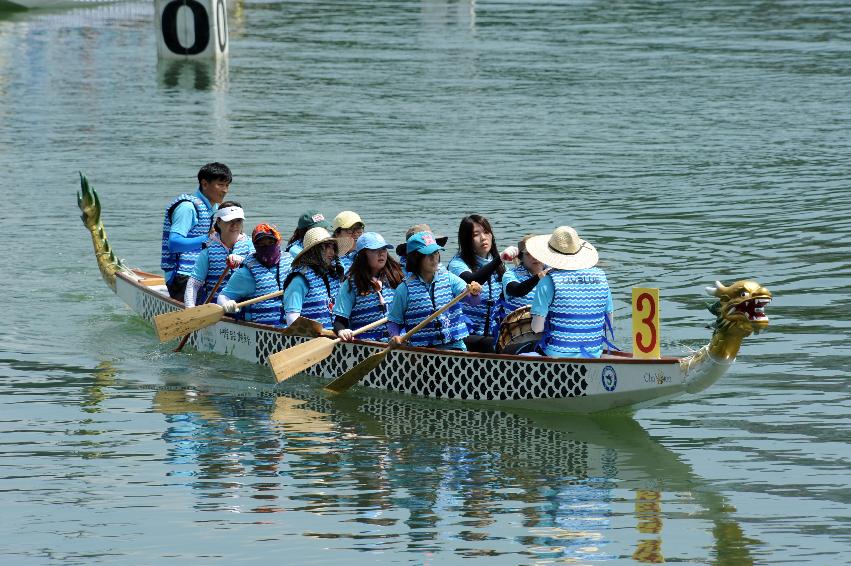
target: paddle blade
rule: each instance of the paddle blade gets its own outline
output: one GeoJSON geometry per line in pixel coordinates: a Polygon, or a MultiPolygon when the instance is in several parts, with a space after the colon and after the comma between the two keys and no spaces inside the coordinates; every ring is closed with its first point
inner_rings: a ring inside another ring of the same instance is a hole
{"type": "Polygon", "coordinates": [[[185,335],[210,325],[214,324],[223,318],[224,314],[223,308],[216,304],[211,303],[203,305],[162,314],[154,317],[154,324],[159,340],[163,342],[185,335]]]}
{"type": "Polygon", "coordinates": [[[357,383],[367,374],[378,366],[385,358],[389,352],[390,348],[386,348],[380,352],[369,356],[346,372],[341,375],[325,386],[325,390],[337,393],[341,393],[357,383]]]}
{"type": "Polygon", "coordinates": [[[269,356],[268,361],[275,375],[276,381],[281,382],[325,359],[330,356],[337,341],[324,337],[318,337],[308,341],[278,352],[269,356]]]}

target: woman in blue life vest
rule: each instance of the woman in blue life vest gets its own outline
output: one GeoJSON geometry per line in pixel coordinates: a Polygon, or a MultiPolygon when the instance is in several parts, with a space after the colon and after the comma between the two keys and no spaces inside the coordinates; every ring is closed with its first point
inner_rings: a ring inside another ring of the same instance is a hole
{"type": "Polygon", "coordinates": [[[533,235],[527,235],[522,238],[518,245],[518,265],[508,268],[502,278],[503,300],[507,314],[525,306],[529,306],[533,303],[535,289],[539,281],[549,273],[550,269],[526,251],[526,243],[533,235]]]}
{"type": "Polygon", "coordinates": [[[309,229],[319,226],[328,230],[332,230],[332,224],[326,220],[324,215],[319,210],[310,210],[300,215],[296,228],[287,243],[285,249],[294,258],[301,252],[304,246],[303,239],[309,229]]]}
{"type": "MultiPolygon", "coordinates": [[[[364,233],[365,225],[359,215],[352,211],[342,211],[333,219],[334,237],[347,237],[355,241],[364,233]]],[[[338,258],[339,262],[343,269],[344,274],[348,272],[354,262],[356,251],[354,248],[347,253],[342,255],[338,258]]]]}
{"type": "MultiPolygon", "coordinates": [[[[389,256],[388,250],[392,248],[379,233],[367,232],[358,237],[354,250],[354,259],[346,278],[341,285],[334,307],[334,330],[343,341],[353,340],[352,330],[365,326],[386,316],[388,307],[392,302],[395,289],[403,279],[403,274],[399,263],[389,256]]],[[[383,341],[387,341],[389,337],[386,324],[358,335],[359,339],[383,341]]]]}
{"type": "MultiPolygon", "coordinates": [[[[414,327],[469,288],[470,294],[463,301],[474,306],[480,299],[481,287],[477,282],[466,283],[460,278],[440,267],[440,254],[443,250],[431,232],[416,232],[406,241],[406,251],[408,275],[396,289],[388,316],[388,329],[392,342],[401,344],[401,335],[414,327]]],[[[466,350],[464,339],[468,336],[468,329],[460,304],[456,304],[410,338],[410,345],[443,349],[466,350]]]]}
{"type": "MultiPolygon", "coordinates": [[[[414,233],[421,232],[433,232],[428,224],[418,224],[410,227],[405,234],[405,242],[396,246],[395,250],[399,260],[398,260],[403,272],[403,274],[407,272],[406,265],[406,242],[414,233]]],[[[448,240],[448,236],[435,236],[435,240],[439,247],[444,247],[448,240]]]]}
{"type": "MultiPolygon", "coordinates": [[[[234,272],[224,289],[219,294],[217,302],[228,313],[239,312],[235,305],[239,302],[281,290],[290,272],[291,256],[281,252],[281,235],[275,227],[264,223],[256,226],[252,233],[252,241],[256,251],[244,260],[240,268],[234,272]]],[[[244,307],[240,317],[252,322],[277,326],[283,325],[282,298],[279,296],[244,307]]]]}
{"type": "Polygon", "coordinates": [[[177,196],[166,208],[163,221],[161,248],[161,265],[170,297],[174,299],[183,300],[187,281],[193,271],[196,260],[204,244],[211,234],[213,215],[228,192],[232,178],[230,169],[224,164],[216,162],[204,165],[197,174],[199,184],[198,189],[194,194],[185,193],[177,196]]]}
{"type": "MultiPolygon", "coordinates": [[[[239,203],[234,201],[224,201],[213,217],[214,234],[210,237],[196,260],[193,272],[187,282],[184,298],[184,304],[188,308],[205,301],[226,269],[236,269],[248,255],[255,251],[250,239],[243,233],[244,219],[244,212],[239,203]]],[[[227,284],[230,274],[222,279],[219,291],[227,284]]],[[[212,299],[214,302],[219,293],[218,289],[212,299]]]]}
{"type": "Polygon", "coordinates": [[[291,273],[285,282],[284,307],[287,326],[301,316],[319,322],[325,329],[333,329],[332,313],[342,277],[342,270],[336,261],[339,254],[348,252],[354,242],[349,238],[334,238],[325,228],[318,226],[307,231],[304,237],[302,250],[293,260],[291,273]]]}
{"type": "MultiPolygon", "coordinates": [[[[462,310],[469,320],[470,336],[466,341],[469,350],[481,352],[492,352],[497,328],[504,315],[501,305],[502,288],[501,280],[505,270],[501,256],[497,251],[497,246],[491,225],[486,218],[475,213],[462,219],[458,233],[459,252],[449,263],[448,270],[457,275],[467,283],[474,281],[482,285],[482,299],[479,305],[465,305],[462,310]]],[[[502,255],[507,259],[515,259],[518,250],[513,246],[506,249],[502,255]]]]}
{"type": "Polygon", "coordinates": [[[550,235],[535,236],[526,241],[526,252],[551,267],[550,272],[537,284],[531,311],[533,332],[545,332],[539,347],[545,355],[555,357],[571,357],[600,358],[605,346],[614,347],[606,337],[606,330],[611,331],[612,298],[606,275],[602,269],[595,267],[598,261],[598,252],[591,244],[580,238],[575,230],[567,225],[558,228],[550,235]]]}

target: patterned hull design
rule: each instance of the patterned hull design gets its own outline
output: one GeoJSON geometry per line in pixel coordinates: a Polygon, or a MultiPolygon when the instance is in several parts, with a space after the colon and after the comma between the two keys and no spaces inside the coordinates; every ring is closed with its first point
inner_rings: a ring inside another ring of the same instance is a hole
{"type": "MultiPolygon", "coordinates": [[[[417,396],[544,411],[586,413],[611,410],[628,410],[657,403],[684,394],[691,377],[700,373],[703,368],[676,358],[664,358],[660,360],[637,360],[624,356],[592,360],[560,359],[445,352],[422,348],[400,348],[391,352],[383,363],[360,382],[363,387],[417,396]]],[[[309,338],[285,335],[272,327],[227,319],[199,331],[190,338],[189,345],[200,351],[225,354],[265,366],[271,354],[304,341],[309,338]]],[[[116,273],[116,293],[139,315],[149,321],[156,315],[179,309],[181,305],[162,294],[164,288],[146,286],[143,278],[133,273],[116,273]]],[[[383,346],[371,342],[356,342],[351,344],[339,344],[329,358],[309,369],[307,374],[329,382],[383,346]]]]}

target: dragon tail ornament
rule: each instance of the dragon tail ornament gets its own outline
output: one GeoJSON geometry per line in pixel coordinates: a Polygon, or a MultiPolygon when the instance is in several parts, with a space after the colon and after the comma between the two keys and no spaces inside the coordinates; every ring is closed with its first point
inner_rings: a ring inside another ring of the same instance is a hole
{"type": "Polygon", "coordinates": [[[131,273],[130,269],[114,253],[109,243],[101,218],[101,207],[97,193],[90,185],[88,180],[84,174],[80,172],[81,189],[77,194],[77,201],[83,223],[90,232],[96,258],[102,277],[110,288],[115,292],[115,274],[120,271],[131,273]]]}

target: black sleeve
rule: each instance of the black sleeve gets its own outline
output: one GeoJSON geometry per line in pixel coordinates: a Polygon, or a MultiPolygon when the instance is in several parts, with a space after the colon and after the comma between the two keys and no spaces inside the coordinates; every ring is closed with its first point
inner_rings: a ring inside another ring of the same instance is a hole
{"type": "Polygon", "coordinates": [[[349,328],[349,319],[343,316],[337,315],[334,321],[333,326],[333,330],[338,334],[340,330],[349,328]]]}
{"type": "Polygon", "coordinates": [[[502,260],[498,256],[489,263],[480,268],[474,272],[466,271],[458,276],[468,284],[475,281],[481,284],[488,282],[488,281],[495,270],[502,264],[502,260]]]}
{"type": "Polygon", "coordinates": [[[522,282],[512,281],[506,285],[506,292],[513,297],[522,297],[534,289],[540,279],[536,274],[522,282]]]}

